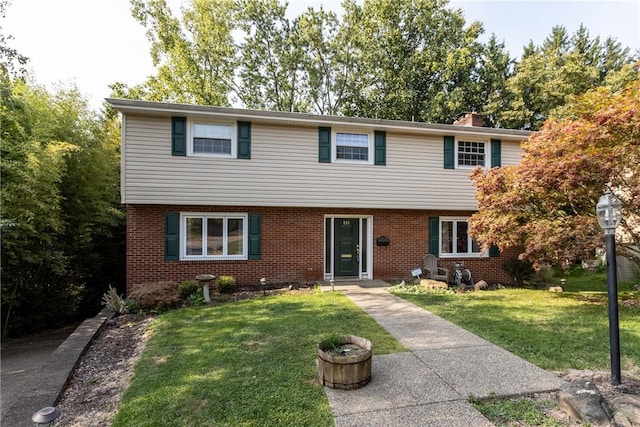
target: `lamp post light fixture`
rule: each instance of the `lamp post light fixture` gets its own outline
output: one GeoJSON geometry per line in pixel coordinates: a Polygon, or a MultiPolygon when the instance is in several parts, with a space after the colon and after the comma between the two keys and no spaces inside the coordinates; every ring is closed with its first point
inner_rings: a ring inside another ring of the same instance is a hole
{"type": "Polygon", "coordinates": [[[619,199],[607,189],[606,193],[600,198],[596,206],[596,215],[599,226],[604,230],[606,247],[607,271],[608,307],[609,323],[610,345],[611,373],[611,383],[618,386],[621,382],[619,335],[619,328],[618,305],[616,252],[615,245],[615,231],[622,219],[622,205],[619,199]]]}
{"type": "Polygon", "coordinates": [[[46,407],[41,409],[32,415],[32,420],[35,426],[39,427],[44,426],[51,426],[55,425],[57,419],[60,417],[61,413],[60,409],[56,407],[46,407]]]}

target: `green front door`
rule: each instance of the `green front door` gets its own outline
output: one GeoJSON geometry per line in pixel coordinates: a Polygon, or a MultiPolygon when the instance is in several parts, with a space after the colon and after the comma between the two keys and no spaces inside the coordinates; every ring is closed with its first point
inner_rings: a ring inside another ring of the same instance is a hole
{"type": "Polygon", "coordinates": [[[335,276],[341,277],[344,276],[359,276],[359,218],[335,218],[334,222],[335,230],[334,243],[335,241],[334,260],[335,276]]]}

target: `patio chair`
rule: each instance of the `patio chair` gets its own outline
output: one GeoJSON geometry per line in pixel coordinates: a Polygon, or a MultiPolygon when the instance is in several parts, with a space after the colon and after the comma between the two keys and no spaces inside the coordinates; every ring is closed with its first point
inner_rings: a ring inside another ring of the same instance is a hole
{"type": "Polygon", "coordinates": [[[426,273],[427,277],[434,280],[443,281],[448,283],[448,278],[449,270],[438,266],[437,263],[438,259],[432,254],[428,254],[423,257],[424,265],[423,269],[426,273]]]}

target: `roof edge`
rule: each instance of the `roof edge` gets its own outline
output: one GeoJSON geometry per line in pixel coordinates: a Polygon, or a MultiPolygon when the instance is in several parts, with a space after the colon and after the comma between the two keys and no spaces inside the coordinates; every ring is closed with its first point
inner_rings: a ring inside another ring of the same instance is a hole
{"type": "Polygon", "coordinates": [[[163,115],[178,114],[187,115],[192,114],[226,116],[231,116],[247,120],[269,120],[287,122],[297,122],[301,124],[328,126],[329,125],[358,126],[378,127],[388,129],[406,130],[431,133],[478,134],[489,136],[497,136],[527,139],[534,132],[522,130],[482,127],[474,127],[446,124],[437,124],[420,122],[327,115],[323,115],[308,113],[245,109],[229,107],[220,107],[149,101],[112,98],[104,98],[113,108],[122,113],[153,113],[163,115]]]}

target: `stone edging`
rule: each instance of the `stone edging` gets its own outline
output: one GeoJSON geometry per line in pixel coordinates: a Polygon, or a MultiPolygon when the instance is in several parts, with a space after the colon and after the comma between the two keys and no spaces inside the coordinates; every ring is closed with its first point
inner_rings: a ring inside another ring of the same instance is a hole
{"type": "Polygon", "coordinates": [[[0,425],[5,426],[25,427],[34,426],[31,418],[34,413],[47,406],[55,406],[58,402],[77,363],[97,334],[109,319],[113,317],[114,313],[104,307],[95,317],[87,319],[81,324],[74,331],[51,355],[32,379],[23,396],[19,396],[11,405],[1,420],[0,425]]]}

